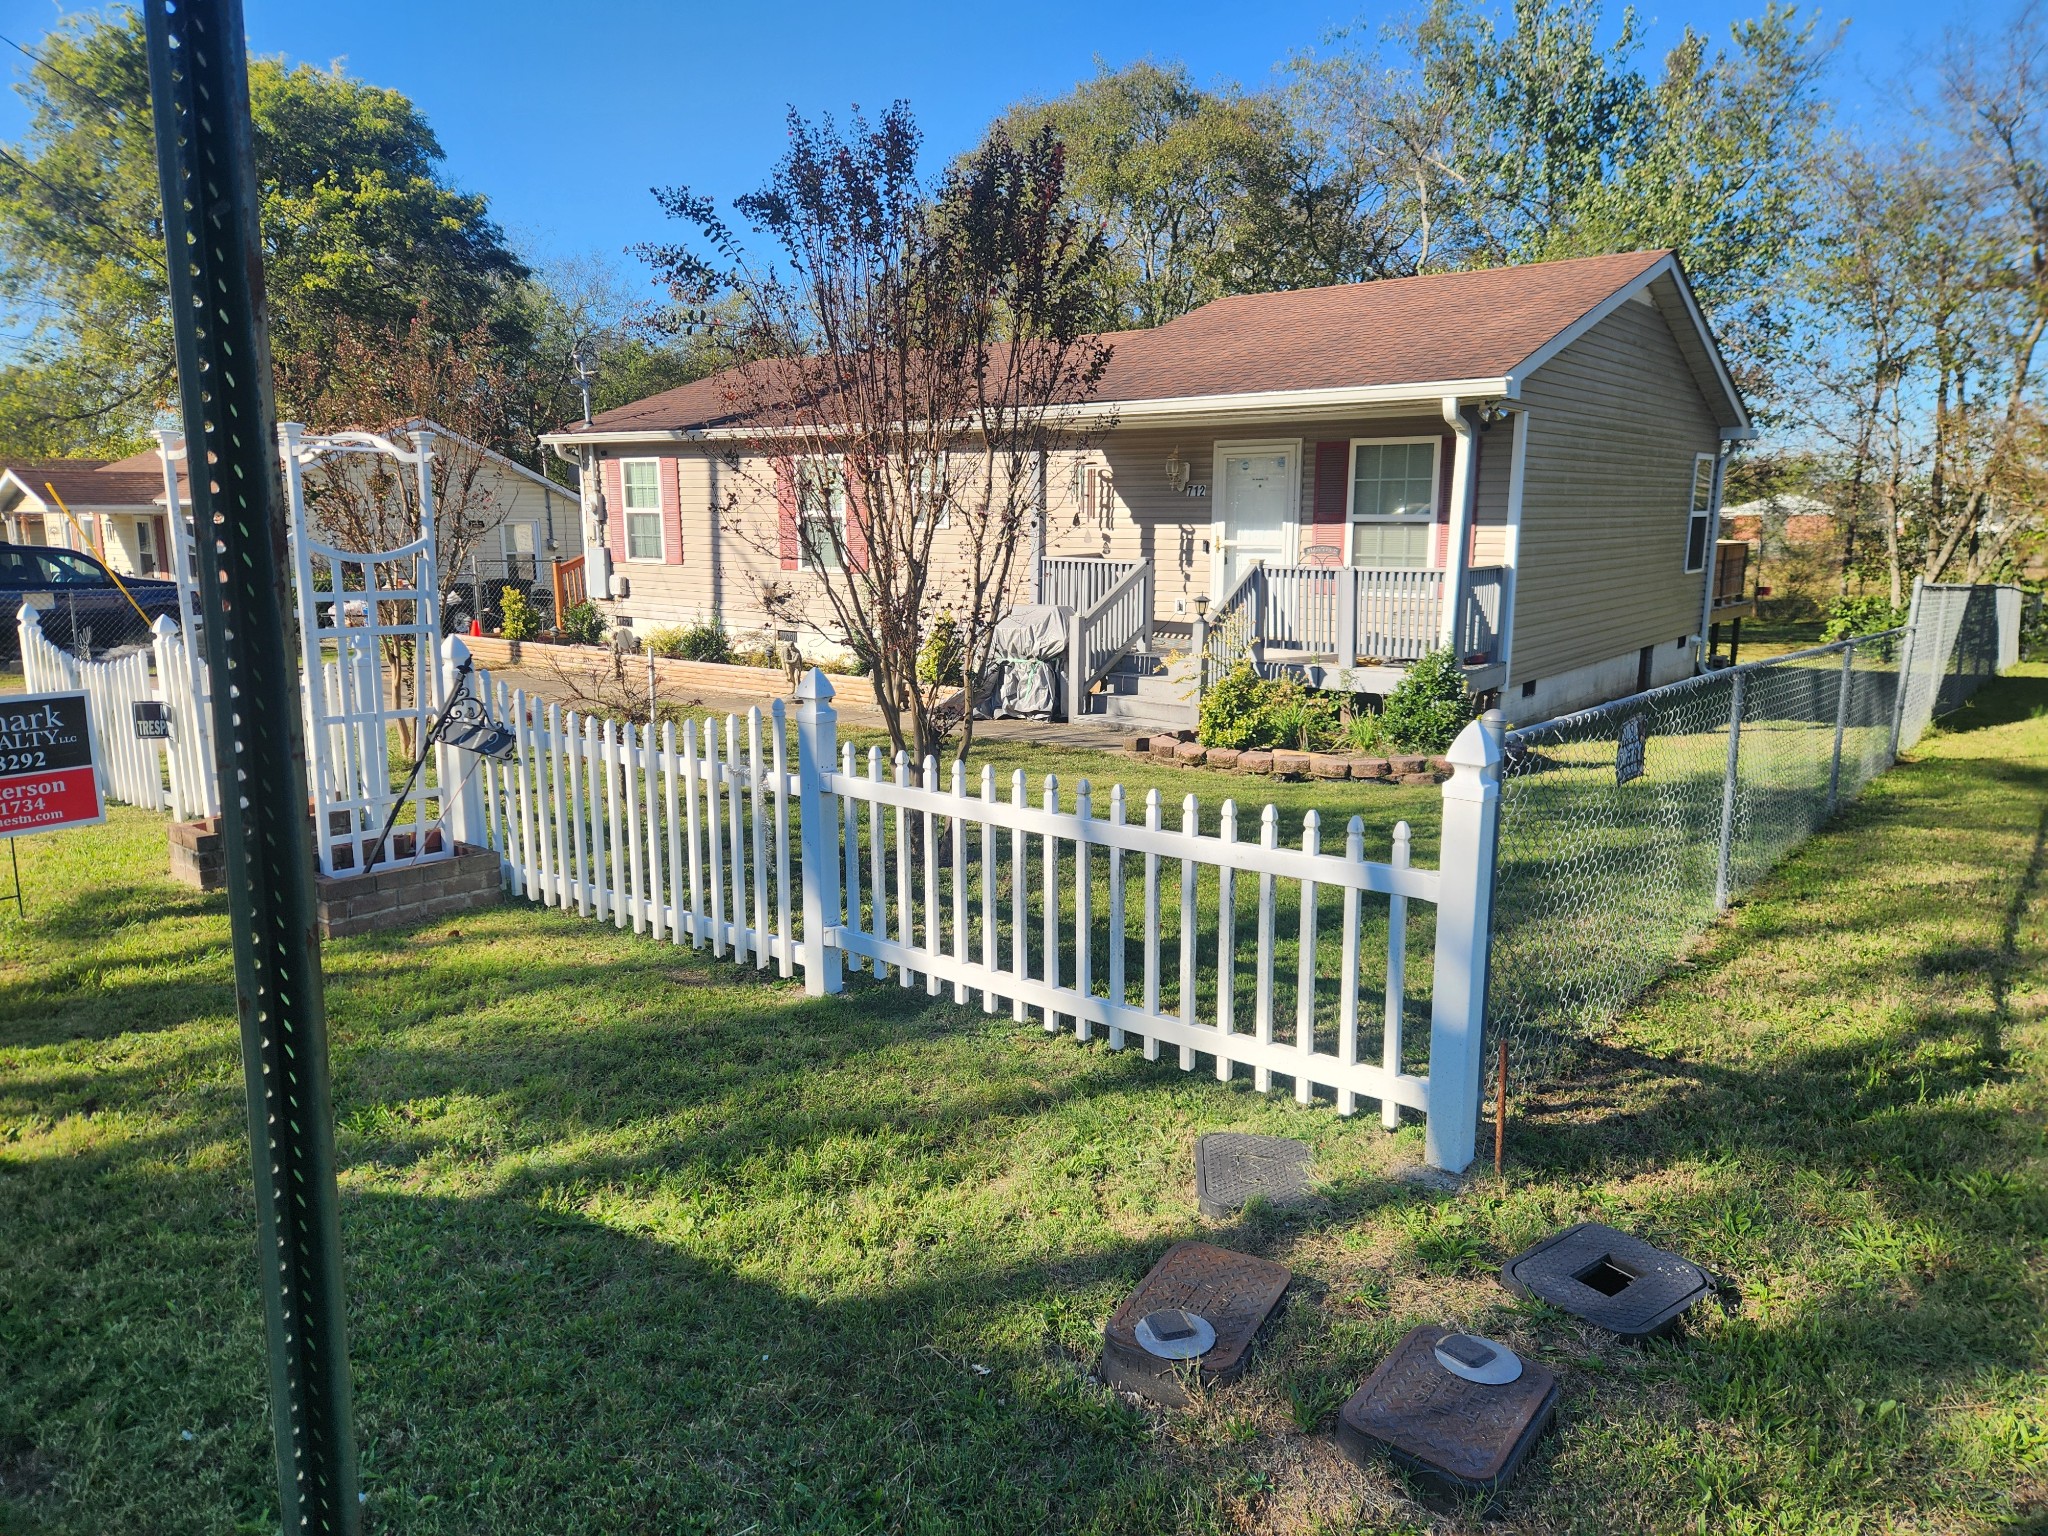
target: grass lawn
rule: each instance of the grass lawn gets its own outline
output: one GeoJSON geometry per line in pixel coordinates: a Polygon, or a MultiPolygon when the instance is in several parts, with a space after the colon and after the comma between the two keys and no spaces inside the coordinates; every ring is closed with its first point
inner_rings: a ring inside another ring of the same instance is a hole
{"type": "MultiPolygon", "coordinates": [[[[369,1529],[409,1532],[865,1531],[1959,1531],[2048,1521],[2048,1201],[2041,1018],[2048,1003],[2048,677],[1995,684],[1710,934],[1679,971],[1591,1046],[1591,1071],[1519,1108],[1506,1178],[1435,1196],[1386,1177],[1420,1139],[1070,1041],[872,983],[829,1002],[594,923],[522,907],[327,947],[350,1320],[369,1529]],[[1424,1506],[1385,1468],[1353,1469],[1328,1435],[1334,1407],[1406,1328],[1427,1321],[1501,1335],[1562,1372],[1560,1426],[1494,1510],[1424,1506]],[[1089,1381],[1103,1317],[1169,1241],[1198,1233],[1288,1262],[1298,1279],[1245,1380],[1187,1412],[1138,1411],[1089,1381]],[[1737,1314],[1702,1313],[1680,1342],[1620,1349],[1498,1289],[1498,1261],[1561,1222],[1605,1218],[1692,1253],[1741,1287],[1737,1314]],[[1284,1132],[1315,1143],[1327,1198],[1310,1212],[1208,1228],[1192,1211],[1192,1138],[1222,1127],[1284,1132]]],[[[23,841],[28,923],[0,917],[0,1532],[192,1533],[273,1529],[262,1343],[224,903],[167,884],[161,820],[117,809],[108,827],[23,841]]],[[[1147,769],[1089,776],[1217,788],[1214,776],[1147,769]]]]}

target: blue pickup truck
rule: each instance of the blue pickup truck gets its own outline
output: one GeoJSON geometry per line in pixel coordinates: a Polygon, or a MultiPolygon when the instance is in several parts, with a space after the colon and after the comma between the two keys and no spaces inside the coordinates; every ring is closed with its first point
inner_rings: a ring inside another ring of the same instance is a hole
{"type": "Polygon", "coordinates": [[[0,658],[14,660],[19,656],[18,615],[25,602],[39,610],[43,634],[58,647],[85,658],[103,658],[124,653],[150,644],[150,624],[161,614],[178,619],[177,589],[174,581],[150,577],[123,577],[127,598],[102,563],[94,557],[68,549],[0,542],[0,658]]]}

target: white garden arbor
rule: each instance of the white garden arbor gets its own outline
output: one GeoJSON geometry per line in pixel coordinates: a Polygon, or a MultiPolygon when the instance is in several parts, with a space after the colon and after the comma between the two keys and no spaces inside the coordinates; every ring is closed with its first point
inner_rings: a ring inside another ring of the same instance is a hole
{"type": "MultiPolygon", "coordinates": [[[[430,431],[412,432],[410,447],[369,431],[309,434],[298,423],[282,423],[278,432],[287,497],[307,730],[308,782],[313,801],[320,873],[331,876],[360,873],[398,807],[403,771],[393,774],[393,736],[408,752],[422,749],[443,700],[437,650],[441,625],[430,431]],[[374,552],[341,549],[319,537],[307,506],[305,472],[322,461],[347,456],[382,458],[417,476],[420,536],[396,548],[374,552]]],[[[420,794],[414,795],[379,859],[380,868],[451,858],[455,848],[420,794]]]]}

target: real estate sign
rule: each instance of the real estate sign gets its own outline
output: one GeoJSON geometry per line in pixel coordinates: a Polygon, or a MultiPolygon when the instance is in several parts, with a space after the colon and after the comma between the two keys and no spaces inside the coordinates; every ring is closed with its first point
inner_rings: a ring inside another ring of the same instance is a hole
{"type": "Polygon", "coordinates": [[[0,838],[103,822],[106,818],[100,792],[87,699],[83,692],[27,695],[0,695],[0,838]]]}

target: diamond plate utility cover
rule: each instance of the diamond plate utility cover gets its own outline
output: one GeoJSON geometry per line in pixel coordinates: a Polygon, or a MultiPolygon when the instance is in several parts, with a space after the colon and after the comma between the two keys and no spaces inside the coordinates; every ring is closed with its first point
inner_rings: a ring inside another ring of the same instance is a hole
{"type": "Polygon", "coordinates": [[[1507,1384],[1491,1385],[1462,1380],[1437,1362],[1436,1345],[1448,1336],[1445,1329],[1425,1325],[1408,1333],[1339,1412],[1337,1434],[1344,1451],[1363,1464],[1375,1451],[1451,1490],[1491,1492],[1505,1485],[1515,1474],[1554,1415],[1560,1389],[1552,1371],[1525,1359],[1520,1377],[1507,1384]]]}
{"type": "Polygon", "coordinates": [[[1313,1154],[1307,1144],[1292,1139],[1226,1131],[1199,1137],[1195,1151],[1197,1203],[1201,1214],[1213,1220],[1227,1220],[1256,1196],[1278,1207],[1298,1204],[1310,1197],[1313,1154]]]}
{"type": "Polygon", "coordinates": [[[1668,1332],[1684,1312],[1708,1295],[1713,1281],[1700,1267],[1625,1232],[1596,1223],[1580,1223],[1540,1242],[1509,1261],[1499,1274],[1502,1285],[1516,1295],[1540,1299],[1630,1343],[1668,1332]]]}
{"type": "Polygon", "coordinates": [[[1142,1318],[1165,1309],[1179,1309],[1197,1314],[1214,1326],[1216,1344],[1192,1364],[1204,1387],[1227,1385],[1243,1374],[1250,1345],[1291,1281],[1291,1272],[1281,1264],[1191,1240],[1171,1247],[1111,1316],[1106,1326],[1101,1375],[1112,1385],[1170,1406],[1182,1406],[1189,1400],[1180,1374],[1187,1366],[1153,1356],[1139,1344],[1135,1328],[1142,1318]]]}

